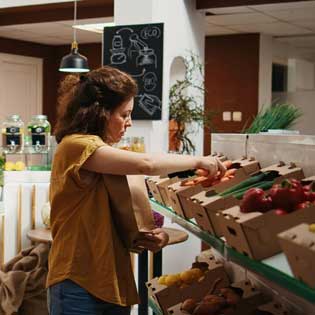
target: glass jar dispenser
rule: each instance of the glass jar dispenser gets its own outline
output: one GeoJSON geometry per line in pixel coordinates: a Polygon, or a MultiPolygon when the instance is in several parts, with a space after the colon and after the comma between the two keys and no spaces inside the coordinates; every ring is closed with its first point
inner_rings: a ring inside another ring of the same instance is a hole
{"type": "Polygon", "coordinates": [[[2,123],[2,144],[4,152],[5,153],[20,153],[23,151],[24,145],[24,123],[21,119],[19,115],[12,115],[8,117],[7,117],[5,121],[2,123]]]}
{"type": "Polygon", "coordinates": [[[46,115],[34,115],[28,125],[27,125],[29,141],[32,148],[33,152],[38,153],[44,153],[49,151],[50,147],[50,142],[51,126],[48,120],[46,115]]]}

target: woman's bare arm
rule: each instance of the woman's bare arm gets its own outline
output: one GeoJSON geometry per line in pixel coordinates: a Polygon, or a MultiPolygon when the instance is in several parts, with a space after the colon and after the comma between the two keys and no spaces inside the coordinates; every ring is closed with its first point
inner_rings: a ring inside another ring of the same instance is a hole
{"type": "Polygon", "coordinates": [[[115,148],[106,145],[99,148],[92,154],[84,164],[82,168],[89,171],[106,174],[127,175],[137,174],[154,175],[162,175],[174,172],[182,171],[190,169],[202,168],[208,170],[210,174],[215,175],[219,169],[224,173],[226,168],[216,159],[211,157],[199,157],[193,156],[168,154],[154,155],[142,153],[136,153],[115,148]]]}

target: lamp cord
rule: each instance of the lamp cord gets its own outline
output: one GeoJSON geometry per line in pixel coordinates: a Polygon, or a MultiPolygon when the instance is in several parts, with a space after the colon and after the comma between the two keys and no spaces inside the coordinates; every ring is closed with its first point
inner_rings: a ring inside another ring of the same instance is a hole
{"type": "Polygon", "coordinates": [[[77,17],[77,0],[74,0],[74,13],[73,28],[73,40],[76,44],[77,40],[77,31],[75,27],[74,26],[76,25],[77,17]]]}

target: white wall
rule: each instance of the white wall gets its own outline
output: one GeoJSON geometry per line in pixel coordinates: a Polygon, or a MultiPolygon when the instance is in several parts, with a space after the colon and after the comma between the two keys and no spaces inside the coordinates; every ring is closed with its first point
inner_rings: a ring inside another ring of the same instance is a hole
{"type": "MultiPolygon", "coordinates": [[[[168,95],[170,84],[170,79],[171,65],[174,59],[178,56],[182,56],[191,51],[200,56],[203,63],[204,59],[204,38],[205,34],[204,19],[203,15],[195,10],[195,1],[175,0],[137,0],[129,1],[119,0],[114,2],[114,20],[116,25],[150,23],[164,22],[164,59],[163,74],[162,121],[135,121],[132,128],[127,132],[126,136],[145,136],[146,147],[148,152],[167,152],[168,148],[168,95]]],[[[203,154],[203,130],[200,129],[193,137],[196,143],[197,155],[203,154]]]]}
{"type": "Polygon", "coordinates": [[[260,37],[259,60],[259,87],[258,91],[259,95],[258,104],[258,111],[264,106],[269,106],[271,103],[272,95],[272,37],[270,36],[261,34],[260,37]]]}
{"type": "MultiPolygon", "coordinates": [[[[131,24],[154,23],[164,22],[164,58],[163,74],[162,121],[135,121],[128,132],[127,136],[146,136],[147,152],[156,152],[160,151],[167,152],[168,148],[168,94],[170,85],[171,67],[173,60],[178,56],[182,56],[191,51],[200,56],[200,60],[204,61],[204,49],[205,39],[204,16],[195,10],[195,1],[179,0],[115,0],[114,5],[114,20],[116,25],[131,24]]],[[[190,267],[193,260],[200,251],[200,240],[191,234],[188,240],[180,245],[174,245],[167,247],[163,250],[163,273],[176,273],[190,267]]],[[[197,154],[202,154],[203,150],[203,132],[201,129],[193,138],[196,142],[197,154]]],[[[166,219],[166,226],[175,227],[169,220],[166,219]]]]}
{"type": "Polygon", "coordinates": [[[295,105],[302,110],[303,116],[299,119],[297,123],[292,129],[300,131],[300,134],[309,135],[315,135],[314,111],[315,107],[315,91],[301,91],[285,93],[274,93],[272,96],[280,102],[282,101],[291,103],[295,105]]]}
{"type": "Polygon", "coordinates": [[[272,51],[273,61],[276,62],[288,65],[288,93],[273,93],[272,98],[278,102],[288,102],[294,104],[302,110],[303,115],[292,129],[299,130],[301,134],[315,135],[314,113],[315,97],[315,68],[314,63],[304,59],[303,55],[299,51],[298,49],[288,44],[273,40],[272,51]]]}
{"type": "Polygon", "coordinates": [[[315,74],[315,67],[314,63],[305,60],[293,58],[288,59],[288,91],[291,92],[307,90],[314,90],[315,88],[314,84],[315,74]]]}

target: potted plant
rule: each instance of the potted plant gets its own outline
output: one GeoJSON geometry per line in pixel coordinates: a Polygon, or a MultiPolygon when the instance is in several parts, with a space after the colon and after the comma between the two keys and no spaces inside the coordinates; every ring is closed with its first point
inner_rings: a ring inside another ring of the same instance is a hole
{"type": "Polygon", "coordinates": [[[169,96],[169,151],[175,151],[181,153],[194,154],[195,150],[195,145],[189,136],[195,131],[191,129],[191,123],[197,123],[199,127],[211,127],[211,123],[214,112],[204,112],[204,95],[206,91],[204,85],[204,68],[197,55],[191,53],[187,56],[182,58],[186,69],[183,79],[179,79],[171,86],[169,96]]]}

